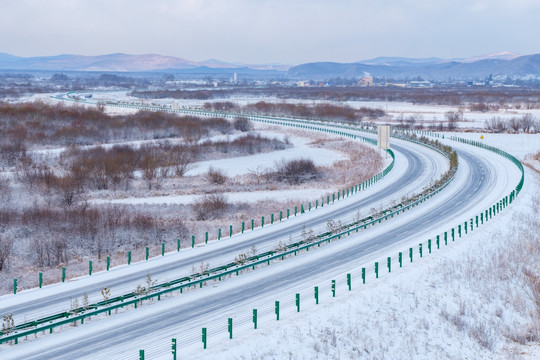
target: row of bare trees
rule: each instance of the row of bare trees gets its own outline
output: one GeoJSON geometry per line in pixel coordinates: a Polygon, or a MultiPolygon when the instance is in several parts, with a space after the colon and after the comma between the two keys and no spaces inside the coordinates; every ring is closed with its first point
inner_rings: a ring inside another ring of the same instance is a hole
{"type": "Polygon", "coordinates": [[[209,100],[214,99],[225,99],[238,96],[269,97],[284,99],[321,100],[338,101],[367,100],[408,102],[418,104],[436,104],[457,106],[471,104],[490,104],[486,106],[496,106],[503,107],[509,104],[523,108],[533,109],[538,108],[540,101],[540,89],[536,87],[490,87],[480,88],[461,86],[428,88],[424,89],[417,89],[393,87],[375,87],[365,88],[346,86],[332,87],[266,87],[262,88],[246,87],[239,87],[231,89],[196,90],[172,90],[138,91],[132,92],[133,96],[150,99],[168,98],[209,100]]]}
{"type": "Polygon", "coordinates": [[[518,133],[522,132],[527,133],[536,133],[540,132],[540,120],[536,118],[530,114],[526,114],[521,117],[513,117],[508,120],[505,120],[500,117],[496,116],[485,120],[484,125],[485,129],[496,133],[500,133],[509,132],[518,133]]]}
{"type": "Polygon", "coordinates": [[[325,119],[334,119],[349,121],[359,121],[365,118],[375,119],[384,115],[384,110],[364,107],[358,109],[347,105],[319,104],[307,104],[297,103],[299,104],[281,102],[275,103],[260,101],[254,104],[249,104],[244,106],[238,105],[229,101],[219,101],[217,102],[206,102],[203,106],[206,110],[221,111],[233,111],[249,113],[270,115],[325,119]]]}

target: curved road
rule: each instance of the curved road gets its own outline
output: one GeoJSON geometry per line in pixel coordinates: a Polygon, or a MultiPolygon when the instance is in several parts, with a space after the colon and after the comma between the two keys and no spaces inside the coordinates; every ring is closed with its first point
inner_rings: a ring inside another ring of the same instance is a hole
{"type": "MultiPolygon", "coordinates": [[[[200,355],[202,348],[200,340],[200,329],[207,324],[223,323],[220,340],[226,341],[226,318],[232,316],[243,319],[241,323],[249,323],[249,318],[243,318],[239,313],[249,313],[250,309],[257,307],[270,314],[272,310],[273,300],[286,299],[291,303],[294,292],[302,292],[302,298],[307,299],[317,281],[335,278],[354,269],[358,275],[358,268],[370,261],[381,259],[380,252],[387,253],[389,249],[414,241],[423,241],[417,236],[428,228],[450,225],[456,225],[454,220],[470,214],[476,203],[487,197],[495,197],[495,202],[499,195],[493,191],[498,181],[509,181],[498,174],[482,151],[471,152],[459,150],[460,166],[456,178],[460,179],[455,186],[450,186],[427,203],[386,222],[384,226],[377,226],[335,242],[322,248],[261,270],[208,287],[164,300],[159,304],[147,306],[73,329],[66,330],[62,335],[50,336],[15,347],[12,353],[5,353],[6,358],[40,359],[45,358],[63,359],[112,357],[116,359],[137,357],[138,349],[149,349],[147,356],[151,358],[161,356],[170,358],[170,337],[178,337],[183,359],[190,353],[200,355]],[[158,345],[155,339],[164,339],[158,345]],[[266,307],[256,305],[265,302],[266,307]]],[[[414,170],[405,177],[417,175],[414,170]]],[[[355,284],[359,283],[359,277],[355,275],[355,284]]],[[[511,188],[511,184],[504,184],[506,188],[511,188]]],[[[218,331],[215,325],[211,330],[218,331]]]]}

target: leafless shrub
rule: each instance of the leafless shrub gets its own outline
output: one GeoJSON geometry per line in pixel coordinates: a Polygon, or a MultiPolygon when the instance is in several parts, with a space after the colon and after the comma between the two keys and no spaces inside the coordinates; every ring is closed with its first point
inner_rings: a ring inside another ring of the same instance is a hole
{"type": "Polygon", "coordinates": [[[10,256],[14,241],[12,237],[5,235],[0,234],[0,271],[2,271],[6,262],[7,262],[10,256]]]}
{"type": "Polygon", "coordinates": [[[524,132],[529,133],[531,129],[534,125],[535,124],[535,120],[533,116],[530,114],[525,114],[520,120],[520,125],[524,132]]]}
{"type": "Polygon", "coordinates": [[[506,127],[506,123],[499,117],[493,117],[493,118],[485,120],[485,128],[496,133],[500,133],[505,131],[506,127]]]}
{"type": "Polygon", "coordinates": [[[490,106],[487,104],[483,102],[477,102],[479,103],[474,103],[469,105],[469,108],[471,111],[486,112],[490,110],[490,106]]]}
{"type": "Polygon", "coordinates": [[[457,126],[457,122],[461,120],[462,118],[462,113],[455,111],[450,111],[445,113],[445,118],[446,116],[448,130],[450,131],[454,130],[457,126]]]}
{"type": "Polygon", "coordinates": [[[295,159],[287,161],[283,160],[275,164],[275,171],[270,175],[277,181],[285,181],[291,184],[298,184],[315,179],[319,176],[319,172],[311,159],[295,159]]]}
{"type": "Polygon", "coordinates": [[[193,166],[193,162],[196,160],[196,156],[193,150],[186,147],[179,146],[175,147],[170,155],[170,162],[172,165],[174,172],[176,176],[180,177],[184,176],[186,172],[190,170],[193,166]]]}
{"type": "Polygon", "coordinates": [[[508,126],[514,133],[518,133],[521,127],[521,125],[520,120],[515,117],[512,117],[508,122],[508,126]]]}
{"type": "Polygon", "coordinates": [[[229,209],[231,205],[227,201],[226,197],[222,194],[211,194],[204,197],[194,202],[191,206],[195,216],[196,220],[201,221],[211,219],[216,219],[222,217],[225,212],[229,209]]]}
{"type": "Polygon", "coordinates": [[[227,181],[227,177],[221,170],[210,167],[208,171],[205,176],[207,180],[208,181],[213,184],[219,185],[223,185],[227,181]]]}
{"type": "Polygon", "coordinates": [[[238,117],[234,119],[233,125],[235,129],[243,132],[247,132],[247,131],[251,130],[252,126],[251,122],[248,118],[244,117],[238,117]]]}

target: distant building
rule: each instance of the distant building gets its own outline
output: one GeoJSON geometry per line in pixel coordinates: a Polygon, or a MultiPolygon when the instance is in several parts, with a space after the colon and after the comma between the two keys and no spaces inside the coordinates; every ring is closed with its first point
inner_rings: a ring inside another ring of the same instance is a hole
{"type": "Polygon", "coordinates": [[[370,77],[362,77],[360,81],[358,82],[358,86],[369,87],[369,86],[373,86],[373,77],[369,76],[370,77]]]}

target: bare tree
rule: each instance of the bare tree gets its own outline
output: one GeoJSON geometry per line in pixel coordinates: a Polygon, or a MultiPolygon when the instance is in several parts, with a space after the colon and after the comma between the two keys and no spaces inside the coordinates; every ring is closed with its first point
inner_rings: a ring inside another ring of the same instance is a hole
{"type": "Polygon", "coordinates": [[[520,120],[515,117],[512,117],[508,122],[508,127],[514,131],[512,132],[518,133],[521,127],[521,123],[520,120]]]}
{"type": "Polygon", "coordinates": [[[526,132],[529,133],[531,129],[532,126],[534,126],[535,121],[534,117],[530,114],[525,114],[520,120],[521,127],[525,133],[526,132]]]}
{"type": "Polygon", "coordinates": [[[10,254],[12,250],[14,240],[10,237],[8,237],[4,235],[0,235],[0,271],[4,270],[3,269],[5,264],[9,258],[10,254]]]}
{"type": "Polygon", "coordinates": [[[492,131],[496,133],[500,133],[505,131],[506,129],[506,123],[499,117],[493,117],[493,118],[485,120],[485,128],[492,131]]]}
{"type": "Polygon", "coordinates": [[[181,177],[185,175],[185,173],[193,168],[193,163],[195,160],[195,156],[194,152],[190,149],[186,147],[178,147],[172,152],[170,161],[173,167],[174,172],[176,176],[181,177]]]}
{"type": "Polygon", "coordinates": [[[450,131],[454,130],[457,126],[457,122],[461,119],[461,116],[460,112],[456,111],[450,111],[445,113],[445,116],[447,120],[447,126],[449,131],[450,131]]]}

